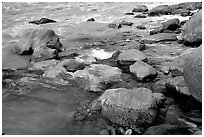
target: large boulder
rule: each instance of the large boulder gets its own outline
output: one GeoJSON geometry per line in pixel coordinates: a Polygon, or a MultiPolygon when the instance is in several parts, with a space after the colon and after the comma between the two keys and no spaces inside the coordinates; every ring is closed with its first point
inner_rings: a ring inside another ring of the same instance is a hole
{"type": "Polygon", "coordinates": [[[47,47],[52,49],[56,49],[58,52],[62,51],[62,44],[60,42],[59,37],[53,30],[49,29],[35,29],[37,30],[32,30],[26,33],[25,34],[20,40],[17,44],[15,48],[15,51],[19,54],[29,54],[31,55],[36,48],[43,47],[47,47]]]}
{"type": "Polygon", "coordinates": [[[147,61],[147,59],[146,55],[142,52],[136,49],[129,49],[131,50],[127,50],[119,54],[118,59],[119,64],[126,65],[130,65],[134,64],[137,60],[147,61]]]}
{"type": "Polygon", "coordinates": [[[188,59],[188,60],[185,61],[184,65],[183,74],[185,82],[187,86],[190,91],[190,93],[194,98],[200,102],[202,102],[202,50],[201,46],[195,51],[194,51],[188,59]]]}
{"type": "Polygon", "coordinates": [[[142,61],[139,60],[137,61],[132,65],[130,67],[130,71],[137,79],[142,81],[143,80],[147,78],[151,78],[156,76],[157,75],[157,71],[151,66],[147,64],[142,61]]]}
{"type": "Polygon", "coordinates": [[[81,87],[88,91],[97,92],[102,92],[107,89],[106,88],[112,84],[122,81],[121,74],[122,74],[120,69],[116,67],[111,67],[107,65],[97,64],[93,64],[91,65],[86,67],[82,70],[79,70],[72,74],[72,76],[76,79],[78,79],[78,83],[79,81],[81,87]]]}
{"type": "Polygon", "coordinates": [[[183,2],[185,3],[181,3],[174,5],[169,6],[172,7],[174,10],[175,11],[180,9],[185,10],[192,10],[201,9],[202,7],[202,2],[183,2]]]}
{"type": "Polygon", "coordinates": [[[149,11],[148,15],[151,16],[163,15],[167,15],[172,13],[172,8],[170,6],[166,5],[160,5],[158,6],[157,6],[149,11]]]}
{"type": "Polygon", "coordinates": [[[138,5],[131,11],[134,12],[147,12],[148,10],[147,6],[143,5],[138,5]]]}
{"type": "Polygon", "coordinates": [[[58,23],[56,21],[48,18],[42,18],[38,20],[30,21],[29,23],[38,25],[42,24],[51,23],[58,23]]]}
{"type": "Polygon", "coordinates": [[[157,34],[148,36],[142,38],[142,42],[146,44],[159,43],[157,42],[168,41],[176,41],[177,39],[177,38],[176,34],[172,33],[161,33],[157,34]]]}
{"type": "Polygon", "coordinates": [[[182,32],[181,36],[181,40],[183,41],[185,45],[189,45],[193,47],[195,47],[201,45],[202,41],[202,9],[200,10],[195,14],[194,14],[188,22],[181,27],[183,28],[181,28],[183,32],[182,32]]]}
{"type": "Polygon", "coordinates": [[[163,30],[169,30],[174,31],[180,27],[179,23],[180,23],[179,19],[177,18],[172,18],[174,19],[170,19],[162,23],[162,26],[163,30]]]}
{"type": "Polygon", "coordinates": [[[103,115],[108,118],[111,122],[119,124],[119,125],[131,127],[132,125],[139,127],[143,125],[147,125],[153,123],[155,120],[157,116],[157,104],[163,99],[163,95],[159,93],[152,93],[150,89],[144,88],[137,88],[131,89],[119,88],[117,89],[109,89],[105,91],[103,95],[98,99],[102,101],[102,115],[103,115]]]}

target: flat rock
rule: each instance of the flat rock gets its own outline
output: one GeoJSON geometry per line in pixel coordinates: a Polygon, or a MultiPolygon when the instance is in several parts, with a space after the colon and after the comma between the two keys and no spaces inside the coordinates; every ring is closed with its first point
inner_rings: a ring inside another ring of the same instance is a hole
{"type": "Polygon", "coordinates": [[[81,86],[86,90],[94,92],[102,92],[106,89],[108,85],[119,82],[123,79],[121,79],[121,74],[122,74],[120,69],[116,67],[111,67],[107,65],[97,64],[93,64],[91,65],[86,67],[82,70],[79,70],[72,74],[73,77],[79,79],[79,82],[83,82],[79,85],[81,86]]]}
{"type": "Polygon", "coordinates": [[[36,24],[37,25],[49,23],[58,23],[56,21],[48,18],[42,18],[39,20],[30,21],[29,23],[36,24]]]}
{"type": "Polygon", "coordinates": [[[137,7],[136,5],[132,11],[133,12],[147,12],[148,10],[147,6],[143,5],[137,5],[137,7]]]}
{"type": "Polygon", "coordinates": [[[149,44],[156,43],[164,41],[176,41],[177,39],[177,38],[176,34],[172,33],[160,33],[158,34],[147,36],[143,38],[142,37],[142,41],[146,44],[149,44]]]}
{"type": "Polygon", "coordinates": [[[139,60],[137,61],[132,65],[130,67],[130,71],[137,79],[142,81],[143,80],[147,78],[151,78],[154,77],[154,79],[157,74],[157,71],[151,66],[147,64],[142,61],[139,60]]]}
{"type": "Polygon", "coordinates": [[[159,102],[163,99],[163,95],[159,93],[152,93],[150,89],[144,88],[134,88],[130,90],[128,89],[123,88],[120,88],[116,89],[109,89],[105,91],[103,95],[98,99],[102,101],[102,115],[103,115],[108,118],[111,122],[116,123],[123,126],[131,126],[133,125],[140,126],[144,124],[151,124],[155,119],[157,115],[157,110],[153,108],[155,108],[159,102]]]}

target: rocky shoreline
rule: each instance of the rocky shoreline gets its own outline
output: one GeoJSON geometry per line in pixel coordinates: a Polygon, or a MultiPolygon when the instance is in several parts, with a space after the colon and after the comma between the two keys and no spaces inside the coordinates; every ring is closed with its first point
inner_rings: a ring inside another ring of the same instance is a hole
{"type": "MultiPolygon", "coordinates": [[[[15,68],[3,67],[2,72],[3,121],[7,117],[3,112],[7,110],[4,106],[10,97],[24,97],[31,95],[33,89],[43,88],[60,92],[78,89],[80,94],[85,94],[92,97],[76,102],[81,104],[71,113],[72,124],[73,128],[78,128],[69,134],[89,134],[112,135],[202,135],[202,2],[189,2],[172,5],[160,5],[149,10],[147,6],[143,5],[138,5],[131,11],[123,14],[126,16],[131,16],[131,20],[140,18],[141,24],[137,25],[133,22],[129,20],[124,20],[110,23],[100,26],[96,31],[102,29],[103,36],[92,37],[91,33],[70,40],[81,47],[66,47],[57,33],[45,25],[53,24],[57,25],[58,21],[47,18],[43,18],[26,23],[38,26],[43,25],[40,29],[26,30],[23,34],[11,49],[12,53],[22,57],[29,56],[29,63],[25,67],[15,68]],[[188,20],[181,20],[176,17],[189,17],[188,20]],[[85,132],[92,127],[97,128],[92,132],[85,132]],[[171,19],[167,19],[164,17],[173,15],[171,19]],[[162,21],[156,19],[161,16],[162,21]]],[[[3,123],[3,130],[4,134],[32,134],[32,133],[13,132],[9,133],[9,124],[3,123]]],[[[87,25],[94,26],[98,19],[87,18],[84,28],[87,25]]],[[[41,134],[43,132],[33,131],[33,134],[41,134]]]]}

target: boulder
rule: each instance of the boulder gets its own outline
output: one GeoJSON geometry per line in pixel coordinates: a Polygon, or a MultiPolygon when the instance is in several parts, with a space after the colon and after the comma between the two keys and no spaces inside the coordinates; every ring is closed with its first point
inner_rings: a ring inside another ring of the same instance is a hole
{"type": "Polygon", "coordinates": [[[97,64],[93,64],[91,65],[86,67],[82,70],[79,70],[72,74],[72,76],[76,79],[78,79],[78,83],[79,81],[81,87],[88,91],[99,92],[103,92],[106,88],[112,84],[122,81],[121,77],[121,73],[122,74],[120,69],[116,67],[111,67],[107,65],[97,64]]]}
{"type": "Polygon", "coordinates": [[[58,23],[56,21],[51,19],[46,18],[42,18],[39,20],[30,21],[29,23],[36,24],[37,25],[49,23],[58,23]]]}
{"type": "Polygon", "coordinates": [[[202,46],[201,46],[196,50],[189,56],[188,60],[185,61],[183,70],[183,74],[186,85],[188,88],[190,92],[190,93],[197,101],[202,102],[202,46]]]}
{"type": "Polygon", "coordinates": [[[176,34],[172,33],[161,33],[157,34],[148,36],[142,38],[142,42],[146,43],[144,44],[149,44],[156,43],[164,41],[176,41],[177,39],[177,38],[176,34]]]}
{"type": "Polygon", "coordinates": [[[58,52],[62,51],[62,44],[60,42],[59,37],[53,30],[49,29],[35,29],[37,30],[32,30],[27,33],[20,39],[15,48],[15,50],[17,53],[22,55],[27,54],[31,55],[36,48],[43,47],[47,47],[52,49],[56,49],[58,52]]]}
{"type": "Polygon", "coordinates": [[[116,123],[122,126],[126,126],[130,127],[134,125],[135,126],[141,126],[145,124],[150,124],[154,122],[157,116],[157,104],[163,99],[163,95],[159,93],[152,93],[150,89],[144,88],[135,88],[131,89],[119,88],[117,89],[109,89],[105,91],[99,99],[100,100],[102,101],[102,115],[108,118],[111,122],[116,123]]]}
{"type": "Polygon", "coordinates": [[[134,12],[147,12],[148,10],[147,6],[143,5],[138,5],[131,11],[134,12]]]}
{"type": "Polygon", "coordinates": [[[144,18],[148,17],[144,14],[139,14],[135,16],[133,17],[135,18],[144,18]]]}
{"type": "Polygon", "coordinates": [[[195,14],[191,17],[191,18],[187,23],[183,25],[181,29],[182,29],[181,39],[185,45],[189,46],[196,47],[200,46],[202,42],[202,9],[200,10],[195,14]]]}
{"type": "Polygon", "coordinates": [[[143,25],[139,25],[135,27],[138,29],[145,29],[147,28],[143,25]]]}
{"type": "Polygon", "coordinates": [[[166,5],[160,5],[158,6],[157,6],[149,11],[148,15],[151,16],[163,15],[167,15],[172,13],[172,8],[170,6],[166,5]]]}
{"type": "Polygon", "coordinates": [[[122,27],[122,25],[120,24],[114,23],[110,23],[109,25],[108,23],[108,28],[117,28],[118,29],[122,27]]]}
{"type": "Polygon", "coordinates": [[[147,78],[151,78],[154,77],[154,79],[157,74],[157,71],[151,66],[147,64],[142,61],[139,60],[137,61],[132,65],[130,67],[130,71],[137,79],[142,81],[143,80],[147,78]]]}
{"type": "Polygon", "coordinates": [[[132,26],[134,24],[132,22],[128,21],[122,21],[118,24],[121,24],[123,26],[132,26]]]}
{"type": "Polygon", "coordinates": [[[140,51],[136,49],[129,49],[131,50],[127,50],[119,54],[118,59],[119,64],[124,65],[131,65],[135,63],[135,62],[139,60],[143,61],[147,61],[147,58],[145,54],[140,51]]]}
{"type": "Polygon", "coordinates": [[[165,22],[162,23],[162,26],[163,30],[169,30],[173,31],[177,30],[180,26],[179,24],[180,22],[178,18],[172,18],[174,19],[170,19],[165,22]]]}
{"type": "Polygon", "coordinates": [[[179,94],[181,94],[188,95],[189,97],[190,93],[184,81],[184,77],[183,76],[179,76],[177,77],[176,77],[166,82],[168,83],[165,84],[168,90],[169,89],[171,91],[173,91],[179,94]]]}
{"type": "Polygon", "coordinates": [[[62,65],[68,72],[74,72],[78,70],[81,70],[85,68],[85,67],[87,65],[82,62],[80,62],[75,59],[67,59],[63,61],[58,65],[62,65]]]}
{"type": "Polygon", "coordinates": [[[195,10],[203,8],[202,7],[202,2],[183,2],[185,3],[180,3],[175,5],[171,5],[171,6],[173,9],[175,11],[180,9],[185,10],[195,10]]]}

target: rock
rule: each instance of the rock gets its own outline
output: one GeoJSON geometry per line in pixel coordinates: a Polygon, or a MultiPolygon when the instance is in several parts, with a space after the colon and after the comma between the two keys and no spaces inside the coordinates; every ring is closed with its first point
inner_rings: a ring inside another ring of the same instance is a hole
{"type": "Polygon", "coordinates": [[[137,14],[137,15],[133,17],[135,18],[144,18],[148,17],[144,14],[137,14]]]}
{"type": "Polygon", "coordinates": [[[161,79],[154,83],[152,87],[152,92],[155,93],[161,93],[165,95],[166,93],[166,85],[165,87],[166,82],[170,79],[168,78],[164,78],[166,79],[161,79]]]}
{"type": "Polygon", "coordinates": [[[138,29],[145,29],[147,28],[143,25],[139,25],[135,27],[138,29]]]}
{"type": "Polygon", "coordinates": [[[45,71],[50,68],[52,68],[57,65],[60,61],[53,59],[52,60],[48,60],[39,62],[31,62],[31,63],[28,69],[31,70],[40,70],[45,71]]]}
{"type": "Polygon", "coordinates": [[[147,58],[145,54],[140,51],[136,49],[129,49],[131,50],[127,50],[119,54],[118,59],[119,64],[126,65],[131,65],[135,63],[135,62],[139,60],[143,61],[147,61],[147,58]]]}
{"type": "Polygon", "coordinates": [[[66,50],[58,53],[60,59],[66,59],[75,57],[79,55],[79,51],[75,50],[66,50]]]}
{"type": "Polygon", "coordinates": [[[191,55],[188,60],[185,61],[183,72],[184,78],[186,85],[188,88],[190,92],[190,93],[197,101],[202,102],[202,46],[196,49],[198,50],[193,51],[191,55]]]}
{"type": "Polygon", "coordinates": [[[160,70],[163,74],[168,75],[169,73],[169,67],[165,66],[162,66],[160,70]]]}
{"type": "Polygon", "coordinates": [[[165,30],[161,27],[156,27],[155,29],[151,30],[150,31],[150,35],[152,35],[160,33],[164,31],[165,30]]]}
{"type": "Polygon", "coordinates": [[[176,126],[168,124],[161,124],[159,125],[149,127],[146,131],[145,129],[145,133],[144,131],[143,135],[171,135],[173,131],[177,130],[178,128],[176,126]]]}
{"type": "Polygon", "coordinates": [[[69,72],[75,72],[75,71],[84,69],[86,66],[87,65],[82,62],[80,62],[74,59],[67,59],[63,61],[59,64],[62,66],[69,72]]]}
{"type": "Polygon", "coordinates": [[[109,25],[108,23],[108,28],[117,28],[118,29],[122,27],[122,25],[121,24],[111,23],[109,25]]]}
{"type": "Polygon", "coordinates": [[[99,100],[95,100],[91,102],[89,106],[90,111],[100,111],[102,108],[102,102],[99,100]]]}
{"type": "Polygon", "coordinates": [[[134,24],[132,22],[126,21],[120,21],[122,22],[118,23],[124,26],[132,26],[134,24]]]}
{"type": "Polygon", "coordinates": [[[171,33],[170,34],[168,33],[161,33],[153,35],[152,35],[145,37],[142,38],[142,40],[145,44],[149,44],[156,43],[164,41],[176,41],[177,40],[177,36],[175,34],[171,33]]]}
{"type": "Polygon", "coordinates": [[[152,93],[149,89],[143,88],[134,88],[130,90],[124,88],[120,88],[116,89],[107,89],[99,99],[100,100],[102,100],[102,115],[103,115],[108,118],[111,122],[116,123],[122,126],[126,126],[130,127],[134,125],[139,126],[143,125],[144,124],[150,124],[155,121],[156,115],[157,117],[157,112],[156,108],[158,103],[159,102],[163,99],[163,95],[159,93],[152,93]]]}
{"type": "Polygon", "coordinates": [[[175,11],[180,9],[185,10],[192,10],[201,9],[202,7],[202,2],[183,2],[185,3],[180,3],[175,5],[171,5],[171,7],[174,9],[172,10],[176,10],[175,11]]]}
{"type": "Polygon", "coordinates": [[[30,21],[29,23],[36,24],[37,25],[49,23],[57,23],[57,22],[51,19],[46,18],[42,18],[39,20],[30,21]]]}
{"type": "Polygon", "coordinates": [[[177,30],[180,26],[179,24],[180,22],[178,18],[172,18],[174,19],[170,19],[165,22],[162,23],[162,26],[163,30],[169,30],[173,31],[177,30]]]}
{"type": "Polygon", "coordinates": [[[147,12],[148,10],[147,6],[143,5],[138,5],[131,11],[134,12],[147,12]]]}
{"type": "Polygon", "coordinates": [[[56,49],[58,52],[62,51],[62,44],[60,43],[59,36],[55,34],[55,32],[53,30],[49,29],[35,29],[37,30],[32,30],[27,33],[22,37],[18,43],[15,48],[15,52],[22,55],[26,54],[27,55],[31,55],[36,48],[43,47],[47,47],[52,49],[56,49]]]}
{"type": "Polygon", "coordinates": [[[188,95],[189,97],[190,93],[184,81],[184,77],[183,76],[179,76],[177,77],[176,77],[168,81],[167,80],[166,86],[168,89],[177,93],[180,94],[188,95]]]}
{"type": "Polygon", "coordinates": [[[104,129],[100,131],[99,134],[100,135],[109,135],[109,130],[108,129],[104,129]]]}
{"type": "Polygon", "coordinates": [[[125,15],[133,15],[135,14],[131,12],[129,13],[125,13],[125,15]]]}
{"type": "Polygon", "coordinates": [[[181,29],[182,29],[181,39],[183,40],[184,44],[188,46],[197,47],[201,45],[202,41],[202,9],[200,10],[195,14],[191,17],[191,18],[187,23],[183,25],[181,29]]]}
{"type": "Polygon", "coordinates": [[[190,16],[191,14],[190,10],[182,9],[178,9],[174,11],[173,14],[180,14],[180,16],[185,16],[183,17],[187,16],[190,16]]]}
{"type": "Polygon", "coordinates": [[[128,129],[128,131],[127,129],[124,135],[131,135],[132,133],[132,129],[128,129]]]}
{"type": "Polygon", "coordinates": [[[137,79],[142,81],[143,80],[147,78],[151,78],[154,77],[154,79],[157,75],[157,71],[151,66],[139,60],[137,61],[132,65],[130,67],[130,71],[137,79]]]}
{"type": "Polygon", "coordinates": [[[120,82],[121,80],[121,71],[119,68],[115,67],[111,67],[107,65],[96,64],[92,64],[92,65],[85,67],[85,69],[76,71],[72,76],[79,79],[78,81],[83,83],[80,84],[81,88],[82,87],[86,90],[96,92],[102,92],[110,85],[114,83],[120,82]]]}
{"type": "Polygon", "coordinates": [[[94,22],[96,20],[93,18],[91,18],[86,21],[88,22],[94,22]]]}
{"type": "Polygon", "coordinates": [[[170,74],[171,72],[172,77],[183,76],[183,68],[182,68],[178,66],[172,66],[169,68],[170,74]]]}
{"type": "Polygon", "coordinates": [[[47,47],[39,47],[35,48],[35,49],[31,58],[31,61],[37,62],[44,61],[50,59],[58,59],[58,53],[56,49],[52,49],[47,47]]]}
{"type": "Polygon", "coordinates": [[[166,5],[160,5],[158,6],[157,6],[149,11],[148,15],[151,16],[166,15],[173,13],[172,12],[172,8],[170,6],[166,5]]]}

